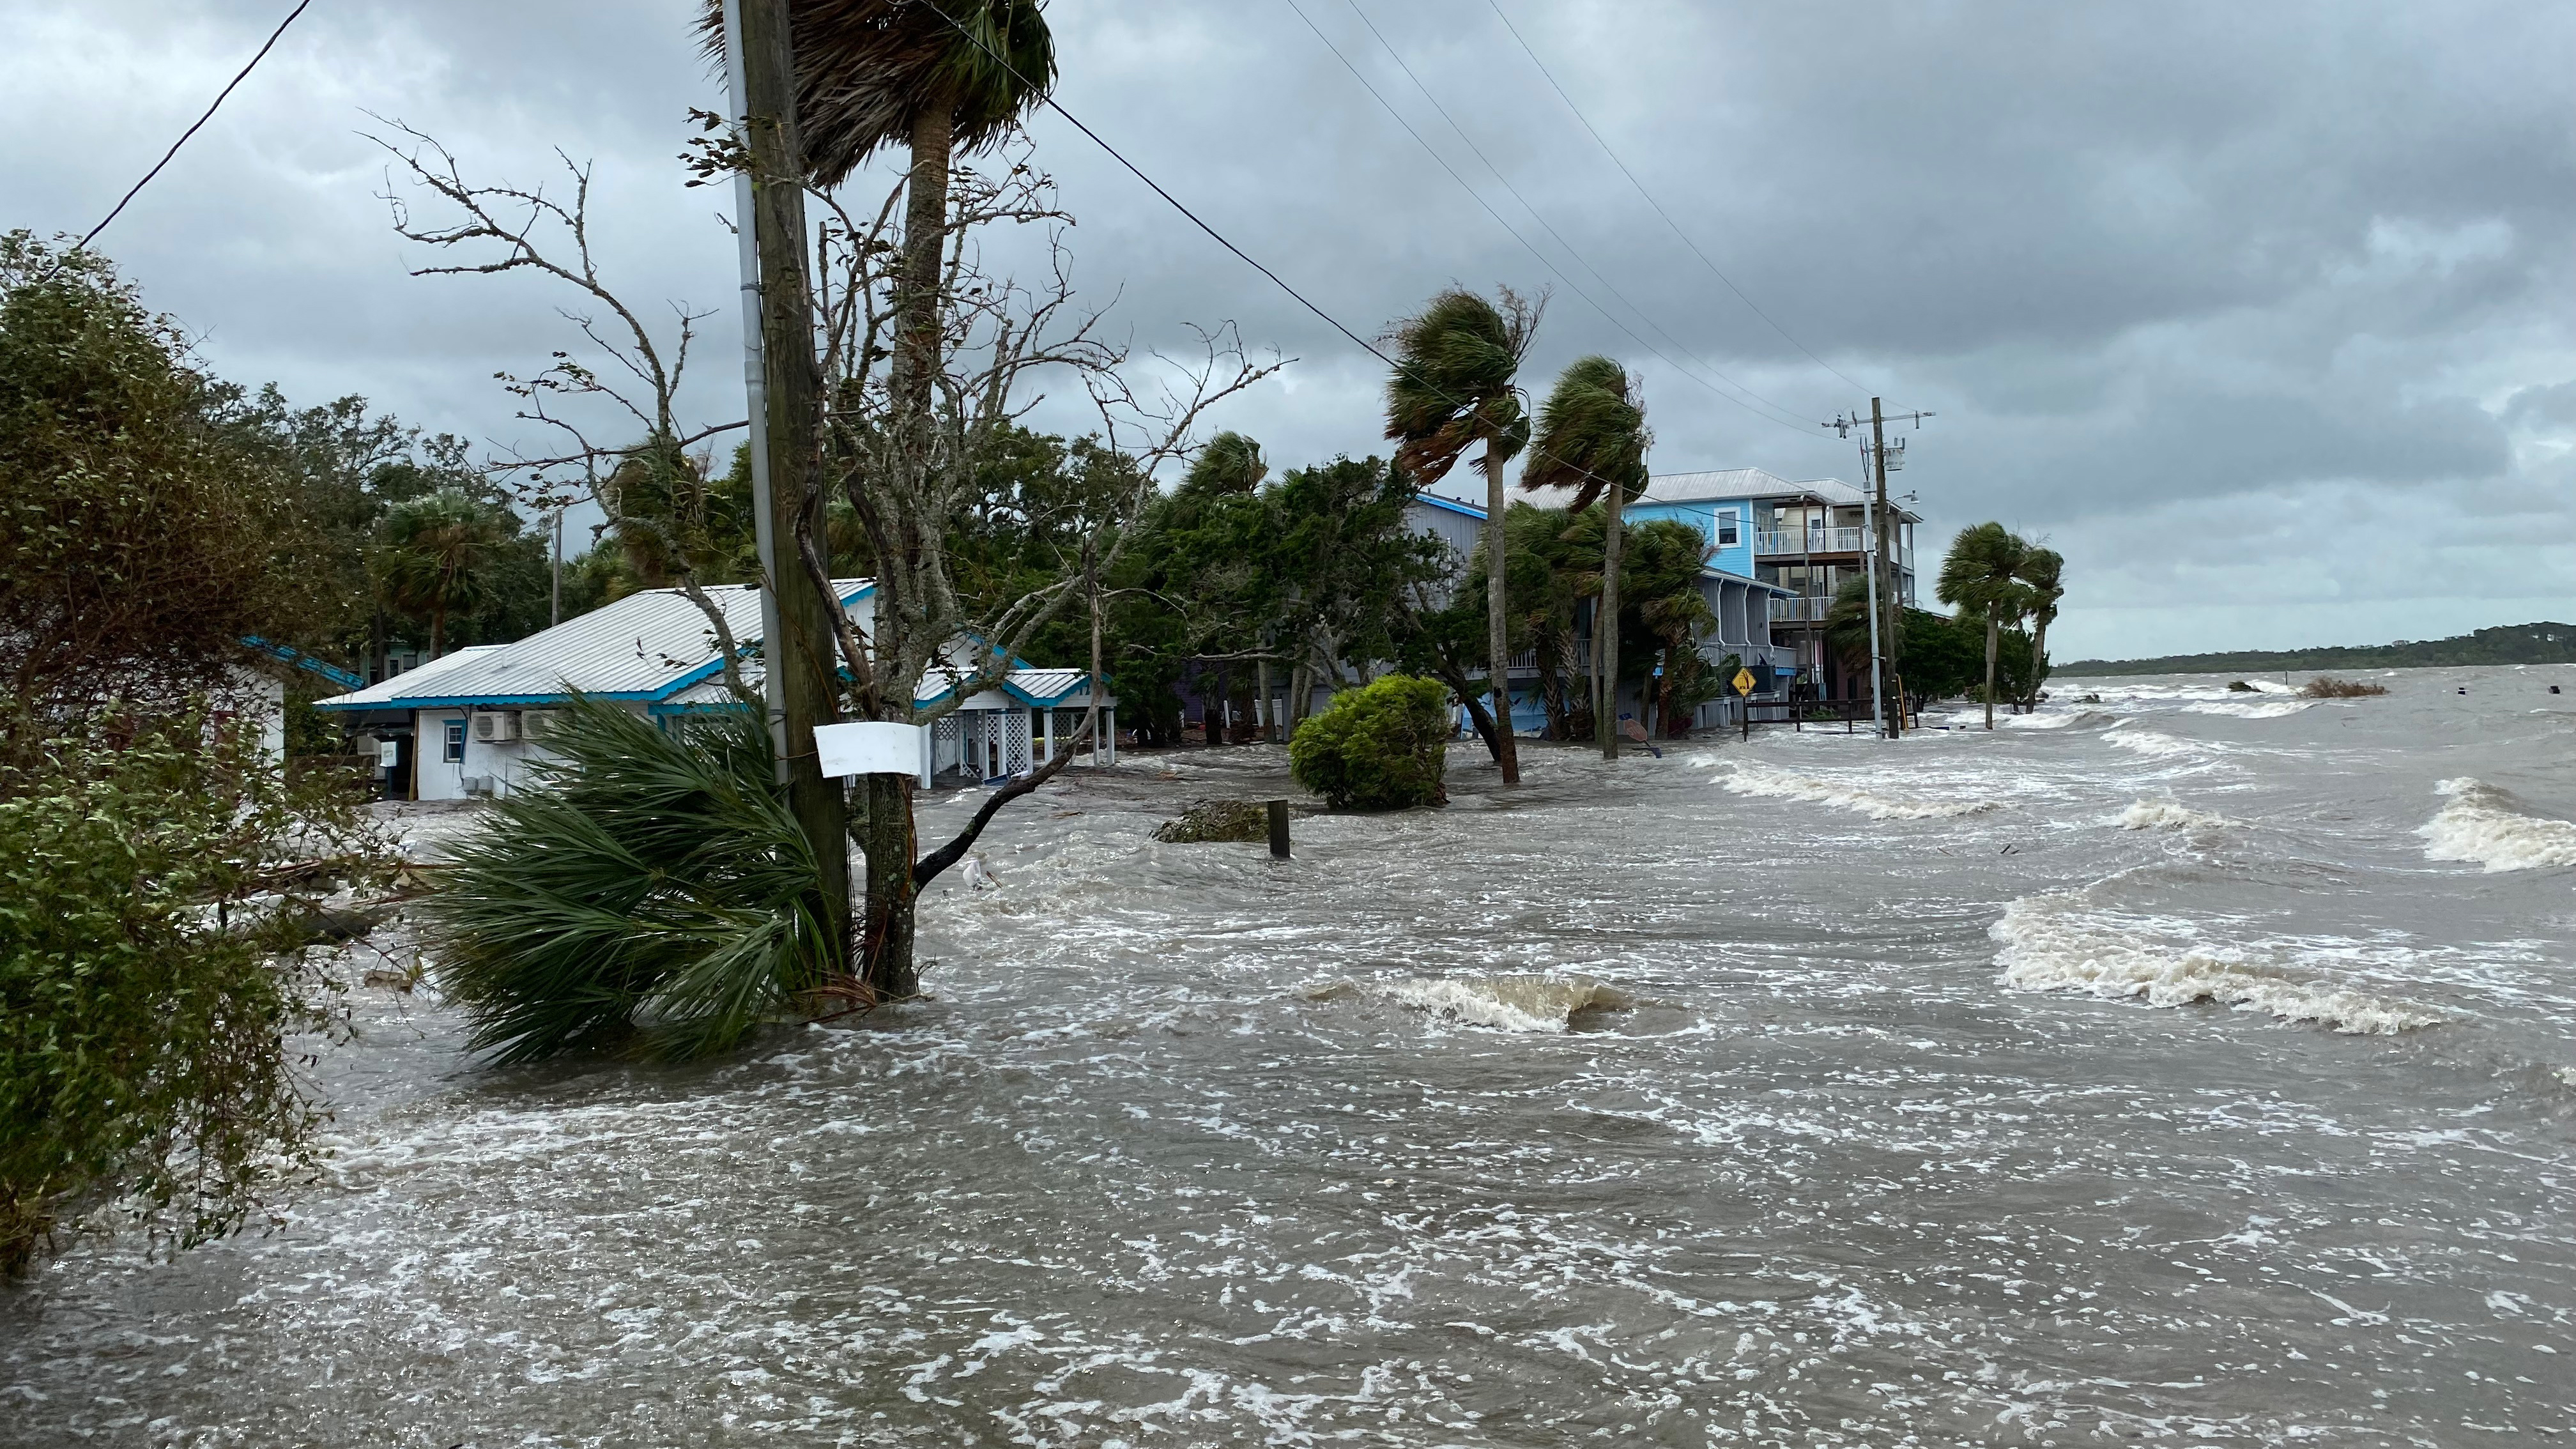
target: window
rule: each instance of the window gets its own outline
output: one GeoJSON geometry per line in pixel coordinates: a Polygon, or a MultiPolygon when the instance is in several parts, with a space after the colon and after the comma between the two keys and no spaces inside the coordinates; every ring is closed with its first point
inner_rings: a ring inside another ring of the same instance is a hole
{"type": "Polygon", "coordinates": [[[464,760],[467,731],[466,721],[460,718],[446,721],[444,725],[444,741],[442,758],[444,762],[461,764],[464,760]]]}
{"type": "Polygon", "coordinates": [[[1722,548],[1736,547],[1740,540],[1738,513],[1732,510],[1718,512],[1716,519],[1716,546],[1722,548]]]}

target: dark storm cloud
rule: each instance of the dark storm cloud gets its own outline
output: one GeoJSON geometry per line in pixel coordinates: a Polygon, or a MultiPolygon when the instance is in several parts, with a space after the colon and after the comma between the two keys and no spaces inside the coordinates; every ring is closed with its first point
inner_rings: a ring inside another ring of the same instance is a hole
{"type": "MultiPolygon", "coordinates": [[[[1850,445],[1810,425],[1882,391],[1896,407],[1936,409],[1897,486],[1920,493],[1930,542],[1989,515],[2054,537],[2075,587],[2058,634],[2077,653],[2431,634],[2571,606],[2576,288],[2576,152],[2566,124],[2576,13],[2540,6],[1722,5],[1503,0],[1502,8],[1677,221],[1795,342],[1714,279],[1628,187],[1482,0],[1360,0],[1388,42],[1521,195],[1506,192],[1345,0],[1296,0],[1327,38],[1484,199],[1452,180],[1285,1],[1057,0],[1064,102],[1216,225],[1365,337],[1449,282],[1553,291],[1532,382],[1584,351],[1611,351],[1646,374],[1662,471],[1755,464],[1792,476],[1857,473],[1850,445]]],[[[515,425],[489,374],[533,367],[565,339],[555,293],[526,279],[409,279],[423,256],[385,228],[382,157],[356,136],[371,109],[437,132],[478,176],[538,180],[554,146],[595,161],[603,261],[636,298],[730,306],[732,251],[712,193],[678,187],[685,109],[716,99],[678,0],[652,4],[318,8],[106,241],[157,302],[204,331],[220,368],[313,399],[354,390],[429,424],[507,442],[515,425]]],[[[13,40],[0,97],[14,141],[0,166],[11,226],[84,228],[258,42],[282,5],[0,2],[13,40]]],[[[1055,116],[1036,120],[1035,152],[1077,214],[1076,275],[1142,349],[1187,347],[1188,325],[1228,320],[1301,363],[1226,415],[1287,463],[1377,446],[1378,364],[1204,237],[1055,116]]],[[[703,336],[697,407],[725,408],[734,329],[718,316],[703,336]]]]}

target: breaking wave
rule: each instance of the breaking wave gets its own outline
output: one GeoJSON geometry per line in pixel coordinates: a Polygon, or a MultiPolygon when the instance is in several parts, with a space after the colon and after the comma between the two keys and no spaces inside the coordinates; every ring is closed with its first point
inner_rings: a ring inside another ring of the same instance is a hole
{"type": "Polygon", "coordinates": [[[2424,1008],[2347,989],[2262,962],[2240,948],[2199,946],[2187,930],[2146,918],[2084,910],[2070,893],[2053,893],[2013,900],[1989,933],[2003,946],[1996,959],[2006,988],[2027,992],[2072,991],[2169,1009],[2202,1002],[2270,1015],[2282,1021],[2312,1023],[2343,1033],[2385,1035],[2439,1024],[2448,1018],[2424,1008]]]}
{"type": "Polygon", "coordinates": [[[2143,798],[2132,802],[2114,822],[2119,828],[2135,830],[2207,830],[2231,827],[2238,822],[2216,814],[2191,810],[2172,800],[2143,798]]]}
{"type": "Polygon", "coordinates": [[[1753,796],[1802,800],[1852,810],[1876,819],[1920,819],[1947,818],[1983,813],[2000,808],[2001,801],[1979,798],[1941,800],[1885,793],[1848,781],[1808,776],[1739,763],[1719,781],[1732,792],[1753,796]]]}
{"type": "Polygon", "coordinates": [[[2184,712],[2252,719],[2282,718],[2300,713],[2313,707],[2314,701],[2290,701],[2286,702],[2259,704],[2228,702],[2193,703],[2184,707],[2184,712]]]}
{"type": "Polygon", "coordinates": [[[2113,745],[2155,758],[2164,758],[2199,753],[2203,747],[2180,738],[2151,730],[2131,729],[2116,729],[2106,733],[2105,738],[2113,745]]]}
{"type": "Polygon", "coordinates": [[[2576,823],[2521,813],[2510,793],[2473,778],[2461,777],[2439,782],[2436,791],[2451,801],[2417,833],[2426,840],[2425,855],[2434,861],[2474,861],[2482,864],[2489,873],[2576,865],[2576,823]]]}
{"type": "Polygon", "coordinates": [[[1327,1001],[1371,995],[1453,1021],[1511,1032],[1561,1034],[1571,1030],[1574,1018],[1582,1013],[1627,1010],[1635,1004],[1631,996],[1593,978],[1577,974],[1562,975],[1518,974],[1512,975],[1419,977],[1364,981],[1338,980],[1306,990],[1308,1000],[1327,1001]]]}

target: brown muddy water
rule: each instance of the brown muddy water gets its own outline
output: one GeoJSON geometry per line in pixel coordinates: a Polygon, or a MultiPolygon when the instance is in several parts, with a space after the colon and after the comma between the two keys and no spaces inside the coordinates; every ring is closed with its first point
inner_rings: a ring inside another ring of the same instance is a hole
{"type": "Polygon", "coordinates": [[[2204,678],[2108,681],[1995,733],[1931,731],[1899,745],[1780,731],[1610,765],[1542,746],[1513,793],[1461,747],[1447,811],[1301,819],[1291,863],[1251,846],[1158,846],[1147,833],[1191,797],[1277,793],[1279,755],[1254,748],[1138,761],[1015,807],[987,838],[995,891],[948,884],[925,908],[934,1001],[845,1028],[781,1029],[735,1060],[676,1072],[607,1064],[502,1073],[459,1054],[460,1023],[429,994],[358,991],[362,1037],[326,1060],[337,1155],[283,1229],[151,1263],[130,1244],[72,1253],[0,1297],[0,1442],[27,1446],[1306,1445],[2502,1444],[2576,1439],[2576,699],[2546,695],[2576,669],[2392,673],[2389,698],[2315,703],[2204,678]]]}

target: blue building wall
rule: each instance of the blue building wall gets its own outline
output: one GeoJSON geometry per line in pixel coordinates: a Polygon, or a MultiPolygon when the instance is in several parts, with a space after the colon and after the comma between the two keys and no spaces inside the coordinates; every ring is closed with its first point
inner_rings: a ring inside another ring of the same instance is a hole
{"type": "Polygon", "coordinates": [[[1713,551],[1708,560],[1712,567],[1744,577],[1755,577],[1753,528],[1754,508],[1749,498],[1669,503],[1643,502],[1630,505],[1622,515],[1631,522],[1666,518],[1683,522],[1697,529],[1713,551]],[[1731,515],[1733,543],[1726,542],[1727,516],[1731,515]]]}

